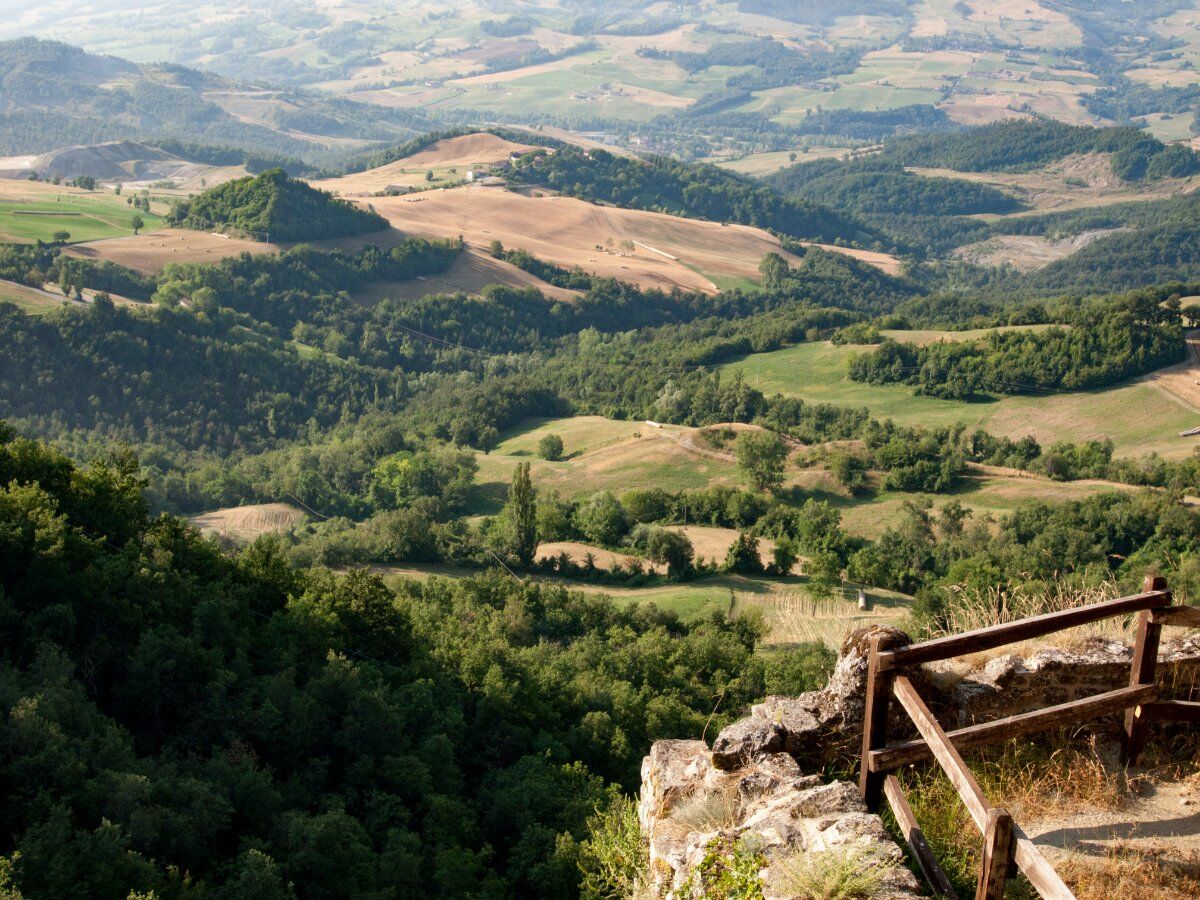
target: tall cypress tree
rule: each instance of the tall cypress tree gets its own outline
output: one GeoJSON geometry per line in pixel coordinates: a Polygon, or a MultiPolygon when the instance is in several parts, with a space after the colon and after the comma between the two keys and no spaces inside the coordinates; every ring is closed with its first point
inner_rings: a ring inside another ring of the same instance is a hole
{"type": "Polygon", "coordinates": [[[507,520],[512,553],[523,567],[529,567],[535,558],[537,547],[536,494],[531,482],[529,462],[518,463],[513,476],[504,513],[507,520]]]}

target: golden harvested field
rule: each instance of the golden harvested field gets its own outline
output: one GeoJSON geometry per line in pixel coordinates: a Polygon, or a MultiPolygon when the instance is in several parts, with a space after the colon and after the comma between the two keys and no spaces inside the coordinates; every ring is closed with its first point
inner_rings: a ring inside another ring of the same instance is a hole
{"type": "Polygon", "coordinates": [[[279,247],[272,244],[225,236],[213,233],[179,229],[160,229],[133,236],[105,239],[72,245],[63,252],[67,255],[96,260],[105,260],[122,265],[148,275],[156,274],[170,263],[214,263],[224,258],[237,256],[245,252],[256,254],[278,252],[279,247]]]}
{"type": "MultiPolygon", "coordinates": [[[[685,526],[669,526],[669,530],[683,533],[692,544],[697,560],[715,561],[719,563],[724,560],[738,533],[735,529],[710,526],[689,525],[685,526]]],[[[764,565],[770,563],[776,542],[763,538],[759,543],[759,555],[764,565]]]]}
{"type": "Polygon", "coordinates": [[[578,292],[550,284],[511,264],[494,258],[487,254],[468,249],[462,253],[447,272],[437,275],[425,276],[403,282],[378,282],[370,285],[355,294],[356,299],[366,303],[375,303],[387,298],[417,298],[431,294],[442,293],[477,295],[488,285],[502,285],[517,288],[535,288],[548,298],[570,302],[580,296],[578,292]]]}
{"type": "MultiPolygon", "coordinates": [[[[1159,370],[1143,377],[1142,381],[1160,391],[1181,405],[1200,414],[1200,331],[1193,330],[1187,333],[1188,358],[1185,362],[1159,370]]],[[[1200,415],[1198,415],[1197,426],[1200,427],[1200,415]]]]}
{"type": "Polygon", "coordinates": [[[220,509],[192,517],[188,520],[203,532],[215,533],[223,538],[240,542],[250,542],[263,535],[284,532],[303,523],[307,517],[301,510],[288,504],[280,503],[270,503],[220,509]]]}
{"type": "Polygon", "coordinates": [[[414,186],[424,184],[429,170],[448,178],[450,169],[459,169],[458,176],[464,178],[468,169],[503,162],[511,156],[532,149],[529,145],[514,143],[489,133],[476,133],[443,140],[415,154],[377,168],[336,178],[313,181],[313,186],[342,195],[378,193],[393,185],[414,186]]]}
{"type": "Polygon", "coordinates": [[[778,240],[761,229],[681,218],[658,213],[599,206],[569,197],[528,195],[499,188],[472,185],[452,189],[429,191],[413,196],[374,198],[371,205],[401,231],[425,237],[452,238],[461,234],[469,245],[482,250],[497,239],[508,249],[523,248],[538,258],[568,268],[578,267],[601,276],[611,277],[646,288],[694,290],[714,293],[719,289],[713,279],[759,279],[758,265],[768,252],[780,253],[796,264],[799,259],[782,252],[778,240]]]}

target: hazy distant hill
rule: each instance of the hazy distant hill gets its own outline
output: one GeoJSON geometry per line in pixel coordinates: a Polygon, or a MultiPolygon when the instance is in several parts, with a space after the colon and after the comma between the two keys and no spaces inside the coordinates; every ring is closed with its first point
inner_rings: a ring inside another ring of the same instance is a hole
{"type": "Polygon", "coordinates": [[[884,139],[898,133],[1039,116],[1077,125],[1132,124],[1165,141],[1191,140],[1200,133],[1195,113],[1200,94],[1194,73],[1200,59],[1197,0],[1044,0],[1024,3],[1011,0],[845,0],[742,0],[714,3],[664,3],[659,0],[552,0],[518,4],[502,0],[288,0],[240,0],[235,4],[193,4],[175,0],[112,0],[48,4],[19,0],[16,14],[0,21],[0,36],[36,34],[137,61],[166,60],[241,81],[307,89],[379,107],[378,116],[421,110],[443,126],[498,122],[552,125],[609,135],[628,147],[687,157],[727,156],[884,139]]]}
{"type": "Polygon", "coordinates": [[[416,133],[405,124],[415,117],[402,111],[368,112],[354,104],[303,93],[244,84],[175,65],[139,65],[113,57],[90,54],[66,44],[31,39],[0,42],[0,153],[7,155],[40,153],[70,144],[90,144],[123,139],[167,138],[200,144],[230,146],[271,157],[287,156],[317,161],[375,141],[392,140],[416,133]]]}

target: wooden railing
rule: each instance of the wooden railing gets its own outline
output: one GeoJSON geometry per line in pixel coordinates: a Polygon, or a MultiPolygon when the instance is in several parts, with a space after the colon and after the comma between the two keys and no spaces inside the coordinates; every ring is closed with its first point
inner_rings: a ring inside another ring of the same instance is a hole
{"type": "Polygon", "coordinates": [[[1155,669],[1162,626],[1200,627],[1200,609],[1175,605],[1164,578],[1148,577],[1140,594],[1016,621],[888,650],[881,649],[881,635],[871,639],[859,788],[869,809],[877,813],[885,797],[928,883],[939,895],[958,899],[954,888],[938,864],[893,772],[906,765],[933,758],[943,769],[983,837],[983,850],[975,898],[1002,899],[1007,879],[1020,870],[1042,897],[1052,900],[1075,900],[1071,891],[1005,809],[990,805],[960,754],[962,750],[1087,721],[1125,711],[1122,757],[1127,764],[1135,763],[1144,746],[1150,724],[1162,721],[1200,722],[1200,702],[1160,701],[1155,669]],[[943,730],[904,671],[910,667],[987,650],[1134,612],[1139,615],[1129,687],[948,732],[943,730]],[[920,738],[891,744],[887,740],[889,710],[893,697],[911,720],[920,738]]]}

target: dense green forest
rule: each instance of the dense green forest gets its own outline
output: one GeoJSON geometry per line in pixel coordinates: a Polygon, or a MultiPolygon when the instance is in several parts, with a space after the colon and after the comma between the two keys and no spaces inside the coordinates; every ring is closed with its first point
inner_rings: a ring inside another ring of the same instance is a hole
{"type": "Polygon", "coordinates": [[[791,237],[824,241],[878,242],[880,236],[850,218],[827,207],[803,199],[786,199],[766,186],[711,165],[687,165],[666,157],[653,157],[647,160],[630,159],[599,150],[587,151],[569,146],[552,153],[528,153],[509,173],[514,179],[544,186],[588,200],[722,222],[733,222],[768,229],[791,237]]]}
{"type": "Polygon", "coordinates": [[[717,618],[688,626],[652,609],[618,609],[606,600],[533,585],[500,573],[461,582],[404,583],[393,592],[374,576],[293,569],[269,541],[230,556],[176,519],[148,517],[132,459],[79,468],[53,449],[0,432],[0,634],[0,700],[5,714],[0,745],[4,845],[16,884],[30,897],[124,897],[134,891],[184,898],[573,896],[587,855],[587,818],[637,781],[639,760],[652,739],[698,736],[721,696],[730,711],[766,693],[804,689],[822,672],[824,653],[778,666],[755,655],[755,628],[717,618]]]}
{"type": "Polygon", "coordinates": [[[1181,145],[1166,145],[1133,127],[1093,128],[1043,120],[1011,120],[948,134],[916,134],[897,138],[887,145],[884,155],[907,166],[942,167],[965,171],[1026,171],[1073,154],[1100,152],[1111,154],[1113,173],[1127,181],[1136,181],[1186,177],[1200,172],[1200,155],[1181,145]]]}
{"type": "Polygon", "coordinates": [[[850,367],[850,378],[874,384],[899,383],[915,386],[917,393],[950,399],[976,399],[992,394],[1038,394],[1045,391],[1095,389],[1181,361],[1186,356],[1177,294],[1169,302],[1164,289],[1151,289],[1101,304],[1088,304],[1060,318],[1066,327],[1039,331],[994,332],[980,342],[939,342],[923,346],[886,341],[873,352],[855,358],[850,367]]]}
{"type": "Polygon", "coordinates": [[[273,169],[258,175],[229,181],[175,204],[167,218],[171,224],[204,230],[220,226],[229,226],[266,240],[296,242],[348,237],[380,231],[390,227],[385,218],[288,176],[284,169],[273,169]]]}
{"type": "Polygon", "coordinates": [[[882,213],[933,216],[964,216],[983,213],[1007,214],[1024,208],[1015,198],[991,187],[951,178],[929,178],[907,172],[901,163],[884,158],[868,157],[862,160],[849,162],[830,160],[796,164],[765,179],[768,184],[784,195],[794,195],[835,208],[862,214],[882,213]]]}

